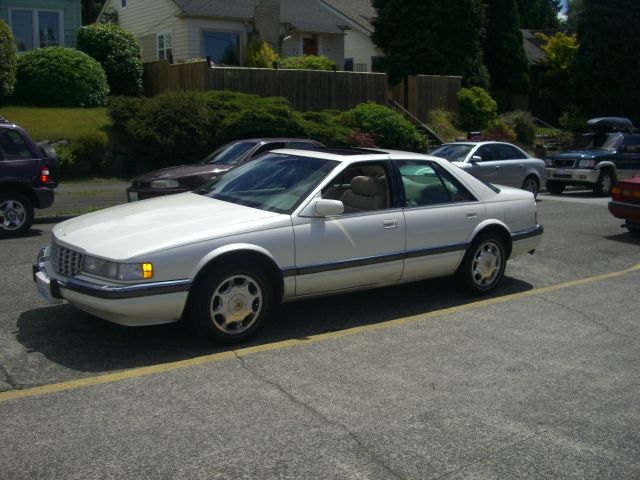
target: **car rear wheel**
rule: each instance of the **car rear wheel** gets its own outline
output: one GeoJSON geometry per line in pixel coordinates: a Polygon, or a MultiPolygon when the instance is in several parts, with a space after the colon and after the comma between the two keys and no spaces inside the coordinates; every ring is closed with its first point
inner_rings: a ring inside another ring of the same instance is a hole
{"type": "Polygon", "coordinates": [[[546,189],[552,194],[560,194],[564,191],[565,187],[565,185],[561,183],[550,181],[549,180],[546,184],[546,189]]]}
{"type": "Polygon", "coordinates": [[[594,193],[599,196],[610,196],[612,188],[615,182],[615,178],[610,170],[602,170],[594,187],[594,193]]]}
{"type": "Polygon", "coordinates": [[[458,270],[457,275],[458,281],[463,289],[470,293],[479,294],[488,293],[496,287],[503,277],[506,264],[506,258],[504,245],[499,235],[491,233],[483,234],[476,238],[467,252],[458,270]]]}
{"type": "Polygon", "coordinates": [[[537,197],[539,190],[539,183],[537,179],[537,178],[532,175],[529,175],[524,181],[522,187],[522,189],[530,192],[533,193],[535,199],[537,197]]]}
{"type": "Polygon", "coordinates": [[[212,340],[223,343],[236,343],[246,340],[256,331],[270,311],[274,297],[266,275],[247,262],[234,262],[234,263],[215,265],[208,269],[196,285],[189,314],[190,320],[197,330],[212,340]]]}
{"type": "Polygon", "coordinates": [[[31,200],[23,194],[15,192],[9,192],[0,194],[0,237],[14,237],[22,234],[29,230],[33,222],[34,216],[34,210],[31,200]]]}

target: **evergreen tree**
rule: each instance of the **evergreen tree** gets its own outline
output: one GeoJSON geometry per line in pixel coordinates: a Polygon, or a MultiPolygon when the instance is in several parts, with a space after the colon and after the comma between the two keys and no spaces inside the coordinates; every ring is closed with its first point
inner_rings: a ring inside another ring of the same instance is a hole
{"type": "Polygon", "coordinates": [[[566,25],[575,31],[577,28],[578,20],[581,14],[582,10],[583,0],[568,0],[567,5],[567,20],[566,25]]]}
{"type": "Polygon", "coordinates": [[[619,115],[631,117],[635,122],[640,122],[640,84],[637,79],[640,68],[640,35],[636,34],[640,20],[640,3],[629,0],[582,0],[583,10],[579,18],[577,36],[579,47],[574,63],[573,76],[576,83],[577,105],[586,116],[604,116],[619,115]]]}
{"type": "Polygon", "coordinates": [[[482,45],[485,33],[486,21],[482,0],[457,0],[453,2],[449,0],[373,0],[372,4],[376,8],[378,16],[374,21],[373,41],[386,55],[382,67],[389,75],[393,84],[405,76],[417,74],[452,75],[461,75],[465,86],[474,85],[486,87],[488,83],[488,73],[482,62],[482,45]]]}
{"type": "MultiPolygon", "coordinates": [[[[490,74],[492,90],[496,93],[501,90],[511,93],[527,94],[529,90],[529,67],[527,58],[524,50],[522,34],[519,27],[516,0],[485,0],[488,23],[486,38],[484,46],[484,62],[490,74]]],[[[494,99],[502,96],[494,94],[494,99]]]]}
{"type": "Polygon", "coordinates": [[[559,26],[558,14],[561,10],[561,0],[517,0],[517,3],[521,28],[530,29],[546,29],[555,28],[559,26]]]}

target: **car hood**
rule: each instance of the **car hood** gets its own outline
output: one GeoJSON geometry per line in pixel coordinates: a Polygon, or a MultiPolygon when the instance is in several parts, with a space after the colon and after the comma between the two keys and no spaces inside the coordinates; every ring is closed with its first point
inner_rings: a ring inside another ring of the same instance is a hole
{"type": "Polygon", "coordinates": [[[580,150],[565,152],[552,155],[552,159],[595,159],[609,156],[613,153],[608,150],[597,150],[580,150]]]}
{"type": "Polygon", "coordinates": [[[53,230],[56,241],[64,246],[93,255],[115,260],[124,260],[157,251],[220,237],[278,226],[291,225],[290,216],[229,203],[188,192],[182,194],[167,196],[125,204],[80,216],[56,225],[53,230]]]}
{"type": "Polygon", "coordinates": [[[174,166],[145,173],[135,177],[132,182],[151,182],[152,180],[167,179],[176,179],[201,174],[225,172],[233,166],[222,164],[211,163],[209,164],[195,164],[174,166]]]}

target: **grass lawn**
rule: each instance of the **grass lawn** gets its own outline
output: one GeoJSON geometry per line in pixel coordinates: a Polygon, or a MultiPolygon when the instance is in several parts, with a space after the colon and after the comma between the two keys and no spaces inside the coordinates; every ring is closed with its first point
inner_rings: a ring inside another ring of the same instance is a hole
{"type": "Polygon", "coordinates": [[[0,107],[0,116],[25,128],[35,141],[46,140],[73,140],[86,133],[104,129],[111,124],[104,107],[96,108],[44,108],[13,106],[0,107]]]}

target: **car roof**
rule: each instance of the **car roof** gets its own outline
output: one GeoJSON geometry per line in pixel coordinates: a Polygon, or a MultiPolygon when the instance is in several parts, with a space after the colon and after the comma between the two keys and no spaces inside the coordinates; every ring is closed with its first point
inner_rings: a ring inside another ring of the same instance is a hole
{"type": "Polygon", "coordinates": [[[508,142],[498,141],[462,141],[458,142],[448,142],[441,145],[441,146],[456,145],[467,145],[476,146],[490,144],[501,144],[513,146],[519,148],[517,145],[508,142]]]}
{"type": "Polygon", "coordinates": [[[270,152],[273,153],[319,158],[341,162],[363,161],[374,160],[418,159],[443,161],[442,159],[421,153],[387,149],[359,148],[352,147],[348,148],[328,148],[294,149],[277,149],[270,152]]]}

